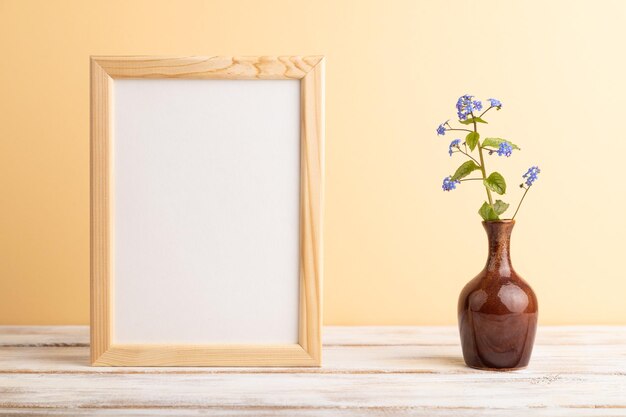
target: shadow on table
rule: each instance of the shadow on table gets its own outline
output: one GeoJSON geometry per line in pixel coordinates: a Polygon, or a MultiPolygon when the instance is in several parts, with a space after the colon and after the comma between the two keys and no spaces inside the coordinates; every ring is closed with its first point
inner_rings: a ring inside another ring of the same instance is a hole
{"type": "Polygon", "coordinates": [[[464,358],[454,355],[448,355],[450,356],[442,355],[436,356],[430,356],[421,358],[435,363],[443,365],[456,367],[467,368],[463,359],[464,358]]]}

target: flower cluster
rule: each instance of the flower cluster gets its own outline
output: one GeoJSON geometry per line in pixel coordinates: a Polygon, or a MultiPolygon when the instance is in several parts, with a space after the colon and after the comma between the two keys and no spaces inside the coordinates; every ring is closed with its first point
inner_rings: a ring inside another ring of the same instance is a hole
{"type": "MultiPolygon", "coordinates": [[[[486,199],[478,211],[484,221],[495,221],[500,220],[511,204],[497,198],[494,194],[503,195],[507,194],[507,185],[504,176],[497,171],[487,172],[484,155],[487,154],[509,157],[515,152],[521,149],[510,140],[499,137],[481,137],[478,129],[486,122],[483,116],[493,109],[500,110],[503,102],[494,98],[485,99],[486,108],[483,112],[483,104],[473,96],[467,94],[458,98],[456,105],[458,120],[462,126],[456,126],[447,121],[437,126],[437,135],[445,135],[447,131],[462,132],[467,132],[464,139],[454,139],[449,144],[447,153],[451,156],[457,153],[466,160],[450,175],[443,179],[442,187],[443,191],[451,191],[456,189],[458,184],[465,181],[478,181],[485,188],[486,199]]],[[[540,170],[537,166],[532,166],[523,176],[525,182],[520,185],[524,192],[511,219],[514,219],[527,193],[538,177],[540,170]]]]}
{"type": "Polygon", "coordinates": [[[460,139],[456,139],[452,141],[449,146],[449,155],[452,156],[453,152],[453,148],[458,148],[461,142],[461,140],[460,139]]]}
{"type": "Polygon", "coordinates": [[[450,191],[456,189],[456,185],[460,183],[460,181],[458,180],[452,180],[452,176],[449,176],[443,179],[442,189],[445,191],[450,191]]]}
{"type": "Polygon", "coordinates": [[[446,130],[445,126],[447,122],[443,122],[445,123],[440,124],[437,129],[437,134],[442,136],[445,135],[446,130]]]}
{"type": "Polygon", "coordinates": [[[508,142],[504,142],[499,145],[499,147],[497,151],[498,156],[503,156],[510,157],[512,153],[513,149],[513,148],[508,142]]]}
{"type": "Polygon", "coordinates": [[[473,111],[481,111],[483,107],[482,102],[478,100],[473,100],[473,95],[462,95],[458,100],[456,105],[457,113],[459,120],[466,120],[470,114],[471,115],[473,111]]]}
{"type": "Polygon", "coordinates": [[[502,106],[502,104],[500,100],[492,98],[489,98],[488,101],[490,102],[490,106],[492,107],[496,107],[499,110],[502,106]]]}
{"type": "Polygon", "coordinates": [[[541,171],[538,166],[531,166],[527,171],[522,177],[526,179],[525,182],[526,186],[528,187],[532,186],[534,182],[538,179],[538,175],[541,171]]]}

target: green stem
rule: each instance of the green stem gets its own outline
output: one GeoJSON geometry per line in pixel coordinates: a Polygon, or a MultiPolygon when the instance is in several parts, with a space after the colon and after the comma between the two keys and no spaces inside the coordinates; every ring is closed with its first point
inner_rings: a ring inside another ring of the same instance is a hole
{"type": "Polygon", "coordinates": [[[515,219],[516,214],[517,214],[526,195],[530,188],[531,187],[527,187],[526,186],[525,191],[521,199],[513,216],[512,215],[512,220],[515,219]]]}
{"type": "Polygon", "coordinates": [[[482,181],[484,179],[482,178],[466,178],[464,179],[458,180],[462,182],[465,181],[478,180],[482,181]]]}
{"type": "Polygon", "coordinates": [[[495,106],[491,106],[484,111],[477,117],[482,118],[483,115],[487,113],[490,109],[494,107],[495,106]]]}
{"type": "MultiPolygon", "coordinates": [[[[483,180],[486,180],[487,176],[486,177],[486,172],[484,164],[484,159],[483,155],[482,148],[478,142],[477,146],[479,154],[479,158],[480,162],[479,164],[482,175],[483,180]]],[[[489,204],[493,207],[493,201],[490,189],[486,186],[485,187],[487,194],[489,204]]],[[[474,132],[477,133],[477,124],[472,111],[472,115],[474,130],[474,132]]]]}

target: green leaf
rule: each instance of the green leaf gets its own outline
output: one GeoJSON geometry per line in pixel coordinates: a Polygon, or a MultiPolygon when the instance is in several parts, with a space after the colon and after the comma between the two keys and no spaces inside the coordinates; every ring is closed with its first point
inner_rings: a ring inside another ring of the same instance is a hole
{"type": "Polygon", "coordinates": [[[501,195],[506,192],[506,183],[502,175],[497,172],[494,172],[488,176],[484,181],[484,185],[493,191],[501,195]]]}
{"type": "Polygon", "coordinates": [[[481,168],[473,161],[471,160],[467,161],[460,166],[459,167],[451,178],[452,181],[459,180],[467,176],[472,172],[481,168]]]}
{"type": "Polygon", "coordinates": [[[476,146],[478,143],[480,137],[479,133],[475,132],[472,132],[467,135],[465,140],[467,145],[469,146],[470,150],[474,150],[476,146]]]}
{"type": "Polygon", "coordinates": [[[493,208],[496,214],[499,215],[503,214],[509,207],[509,204],[504,202],[501,200],[496,200],[493,206],[493,208]]]}
{"type": "Polygon", "coordinates": [[[486,221],[499,220],[498,214],[495,211],[493,207],[486,202],[484,202],[482,206],[480,208],[478,212],[481,217],[486,221]]]}
{"type": "Polygon", "coordinates": [[[465,120],[459,120],[460,123],[465,125],[469,125],[474,123],[474,121],[478,123],[483,123],[487,124],[488,122],[479,117],[475,117],[473,118],[469,118],[465,120]]]}
{"type": "Polygon", "coordinates": [[[499,147],[501,143],[507,143],[514,149],[520,150],[520,148],[516,145],[509,141],[501,138],[485,138],[482,143],[482,147],[490,147],[497,148],[499,147]]]}

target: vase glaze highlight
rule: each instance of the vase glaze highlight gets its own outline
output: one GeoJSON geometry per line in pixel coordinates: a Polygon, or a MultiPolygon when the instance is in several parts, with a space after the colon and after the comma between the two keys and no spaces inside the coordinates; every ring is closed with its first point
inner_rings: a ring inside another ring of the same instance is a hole
{"type": "Polygon", "coordinates": [[[510,237],[514,224],[514,220],[482,222],[488,236],[489,248],[488,258],[485,268],[465,286],[459,297],[458,312],[459,327],[464,359],[467,365],[473,368],[492,370],[513,370],[526,367],[530,359],[535,337],[538,313],[537,299],[531,287],[513,269],[510,258],[510,237]]]}

